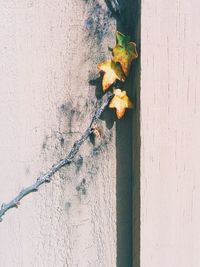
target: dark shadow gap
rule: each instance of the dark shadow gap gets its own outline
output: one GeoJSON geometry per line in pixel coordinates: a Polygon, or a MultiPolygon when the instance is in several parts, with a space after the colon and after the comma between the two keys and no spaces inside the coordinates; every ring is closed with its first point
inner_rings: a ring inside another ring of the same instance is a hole
{"type": "Polygon", "coordinates": [[[131,35],[131,40],[136,41],[139,58],[132,63],[132,67],[129,76],[125,85],[128,94],[135,104],[135,108],[131,111],[127,111],[124,118],[120,121],[116,121],[116,134],[117,180],[116,191],[117,189],[117,267],[140,267],[140,0],[106,0],[107,5],[117,22],[117,30],[127,35],[131,35]]]}
{"type": "MultiPolygon", "coordinates": [[[[110,12],[106,12],[98,3],[91,7],[90,16],[86,22],[89,32],[96,36],[99,43],[101,43],[101,39],[107,28],[102,28],[102,24],[100,18],[100,14],[103,18],[105,26],[110,16],[115,17],[117,24],[117,30],[131,37],[131,41],[136,43],[139,56],[138,59],[134,60],[127,80],[124,87],[127,92],[129,97],[133,100],[134,106],[134,110],[127,110],[122,120],[117,120],[114,110],[106,109],[101,119],[106,121],[106,125],[108,129],[112,128],[116,120],[116,155],[117,165],[116,174],[117,228],[117,267],[140,267],[140,28],[140,13],[141,7],[140,0],[104,0],[110,12]],[[95,27],[93,24],[93,17],[98,18],[95,27]]],[[[104,94],[101,90],[102,77],[90,80],[90,84],[96,87],[95,96],[100,100],[104,94]]]]}

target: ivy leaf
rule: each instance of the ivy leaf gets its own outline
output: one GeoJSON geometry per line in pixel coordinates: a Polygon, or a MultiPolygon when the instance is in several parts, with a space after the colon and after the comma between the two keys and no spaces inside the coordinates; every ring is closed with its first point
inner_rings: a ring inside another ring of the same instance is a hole
{"type": "Polygon", "coordinates": [[[116,37],[116,43],[121,46],[123,47],[127,47],[126,46],[130,41],[130,37],[128,36],[126,36],[118,31],[117,30],[116,37]]]}
{"type": "Polygon", "coordinates": [[[102,136],[102,130],[96,123],[92,128],[93,133],[99,140],[102,136]]]}
{"type": "Polygon", "coordinates": [[[121,64],[123,71],[127,77],[129,71],[132,60],[137,58],[138,56],[136,48],[136,44],[133,42],[129,42],[130,38],[128,37],[127,37],[121,33],[117,32],[116,38],[117,42],[116,46],[113,49],[113,59],[115,62],[119,62],[121,64]]]}
{"type": "Polygon", "coordinates": [[[124,82],[126,77],[125,76],[122,70],[121,66],[112,60],[108,60],[102,63],[98,64],[98,66],[97,66],[99,70],[104,72],[104,74],[102,82],[103,91],[106,91],[117,79],[123,82],[124,82]]]}
{"type": "Polygon", "coordinates": [[[119,120],[120,119],[124,116],[124,114],[127,108],[132,108],[133,106],[133,104],[128,97],[126,93],[126,91],[121,91],[120,89],[116,89],[115,91],[114,89],[114,96],[111,101],[109,105],[110,108],[115,108],[116,110],[116,114],[119,120]]]}

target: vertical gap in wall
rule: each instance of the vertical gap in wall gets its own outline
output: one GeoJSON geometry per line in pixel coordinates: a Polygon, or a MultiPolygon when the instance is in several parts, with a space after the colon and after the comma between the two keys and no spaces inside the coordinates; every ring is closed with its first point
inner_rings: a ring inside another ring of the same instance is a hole
{"type": "Polygon", "coordinates": [[[130,0],[130,5],[132,5],[132,15],[130,19],[130,25],[134,25],[132,34],[134,39],[136,42],[139,56],[137,60],[133,66],[132,75],[132,80],[130,84],[130,88],[133,88],[134,98],[136,104],[135,109],[133,113],[132,124],[133,122],[132,129],[133,129],[132,136],[133,140],[132,141],[132,175],[133,179],[132,184],[132,227],[132,254],[133,252],[132,259],[132,267],[139,267],[140,265],[140,204],[140,147],[141,143],[140,136],[140,79],[141,56],[140,49],[141,42],[140,44],[141,36],[141,0],[130,0]]]}
{"type": "Polygon", "coordinates": [[[116,134],[117,168],[117,251],[117,267],[140,267],[140,0],[110,0],[106,1],[108,6],[112,10],[115,15],[117,22],[117,30],[127,35],[130,35],[132,40],[136,41],[139,58],[132,63],[132,67],[125,88],[136,107],[131,111],[127,111],[124,118],[116,123],[116,134]]]}

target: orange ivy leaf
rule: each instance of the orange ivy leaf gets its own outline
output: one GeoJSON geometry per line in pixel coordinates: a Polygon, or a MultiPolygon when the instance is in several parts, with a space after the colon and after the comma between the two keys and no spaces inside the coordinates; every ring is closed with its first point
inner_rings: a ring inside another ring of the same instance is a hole
{"type": "Polygon", "coordinates": [[[99,70],[104,72],[103,80],[102,83],[103,91],[109,90],[108,89],[117,79],[124,82],[125,80],[125,76],[119,64],[118,64],[112,60],[108,60],[102,63],[98,64],[98,66],[97,66],[99,70]]]}
{"type": "Polygon", "coordinates": [[[128,97],[126,93],[126,91],[121,91],[120,89],[116,89],[115,91],[114,89],[114,96],[111,101],[109,105],[110,108],[115,108],[116,110],[116,114],[119,120],[120,119],[124,116],[124,114],[126,109],[128,108],[132,108],[133,106],[133,104],[128,97]]]}
{"type": "Polygon", "coordinates": [[[120,63],[125,74],[127,76],[129,71],[132,60],[137,58],[138,56],[136,48],[136,44],[133,42],[129,42],[130,38],[126,36],[119,32],[117,32],[116,39],[117,43],[116,45],[113,49],[113,60],[120,63]]]}

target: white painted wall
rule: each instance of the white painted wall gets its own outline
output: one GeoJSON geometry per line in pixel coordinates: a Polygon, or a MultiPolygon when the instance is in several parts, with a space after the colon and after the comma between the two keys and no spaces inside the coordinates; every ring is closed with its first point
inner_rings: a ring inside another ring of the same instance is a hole
{"type": "Polygon", "coordinates": [[[142,27],[141,44],[141,267],[195,267],[200,266],[200,193],[200,165],[199,161],[200,149],[200,49],[200,2],[196,0],[187,1],[143,0],[141,23],[142,27]]]}
{"type": "MultiPolygon", "coordinates": [[[[7,202],[20,191],[22,187],[31,184],[41,173],[46,171],[54,163],[64,157],[80,134],[87,127],[95,108],[95,86],[88,85],[89,80],[98,77],[96,65],[109,55],[108,45],[112,46],[115,41],[115,21],[107,13],[107,7],[103,1],[62,0],[58,1],[50,0],[1,0],[0,5],[0,122],[1,126],[0,137],[0,202],[7,202]]],[[[64,169],[57,175],[52,183],[44,186],[39,192],[26,197],[18,210],[13,209],[8,212],[0,226],[0,266],[5,267],[77,267],[101,267],[108,266],[112,267],[116,265],[116,194],[115,190],[116,176],[115,126],[108,130],[103,120],[102,124],[104,137],[94,145],[89,141],[85,143],[80,153],[83,158],[83,165],[78,168],[79,161],[64,169]],[[86,194],[82,191],[77,189],[83,179],[86,179],[86,194]]]]}

